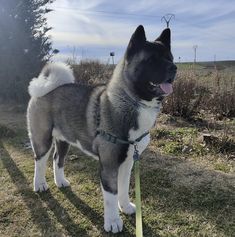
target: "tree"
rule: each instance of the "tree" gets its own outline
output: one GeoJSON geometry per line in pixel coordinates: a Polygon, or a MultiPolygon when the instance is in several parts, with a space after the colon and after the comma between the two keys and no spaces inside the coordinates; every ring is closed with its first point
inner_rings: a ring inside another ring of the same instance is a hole
{"type": "Polygon", "coordinates": [[[55,0],[1,0],[0,13],[0,96],[4,99],[12,99],[21,102],[26,102],[29,97],[27,91],[28,84],[31,79],[38,74],[47,61],[49,61],[52,55],[57,52],[52,50],[52,43],[48,34],[51,29],[47,24],[47,18],[44,16],[52,10],[47,7],[55,0]]]}

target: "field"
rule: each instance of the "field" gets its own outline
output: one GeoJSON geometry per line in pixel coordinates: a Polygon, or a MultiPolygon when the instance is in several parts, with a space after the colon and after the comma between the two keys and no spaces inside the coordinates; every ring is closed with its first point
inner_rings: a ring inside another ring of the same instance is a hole
{"type": "MultiPolygon", "coordinates": [[[[235,232],[235,168],[234,164],[235,154],[235,120],[233,114],[227,113],[234,108],[229,106],[224,110],[205,110],[205,97],[202,97],[200,103],[195,104],[195,100],[189,100],[187,110],[176,107],[179,99],[175,95],[166,102],[171,105],[171,109],[160,115],[157,126],[151,132],[152,142],[142,156],[141,163],[141,182],[144,237],[233,237],[235,232]]],[[[33,156],[30,148],[26,130],[24,107],[13,104],[7,105],[1,102],[0,110],[0,236],[6,237],[17,236],[85,236],[114,236],[103,231],[103,207],[98,175],[98,163],[75,149],[71,149],[66,164],[65,172],[71,183],[71,187],[58,189],[53,181],[52,163],[50,159],[47,175],[47,180],[51,190],[44,193],[34,193],[32,185],[34,166],[33,156]]],[[[179,81],[184,79],[190,75],[188,80],[193,81],[197,78],[202,78],[198,85],[209,88],[211,96],[214,87],[219,85],[220,90],[225,90],[234,85],[235,62],[218,62],[216,70],[211,63],[203,63],[195,65],[187,64],[178,65],[180,76],[179,81]],[[207,80],[214,77],[215,81],[207,80]],[[221,78],[226,78],[227,83],[221,78]]],[[[123,233],[115,236],[135,236],[135,218],[122,215],[125,227],[123,233]]],[[[132,176],[131,187],[131,196],[134,201],[134,180],[132,176]]],[[[207,91],[203,95],[208,96],[207,91]]]]}

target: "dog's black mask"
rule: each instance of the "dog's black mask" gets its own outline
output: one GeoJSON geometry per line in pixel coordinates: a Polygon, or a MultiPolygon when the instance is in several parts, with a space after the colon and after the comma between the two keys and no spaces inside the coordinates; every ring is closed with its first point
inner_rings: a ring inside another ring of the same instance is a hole
{"type": "Polygon", "coordinates": [[[171,85],[175,78],[177,69],[176,65],[173,62],[173,57],[171,51],[171,33],[169,28],[166,28],[156,40],[152,42],[146,41],[145,32],[143,26],[139,25],[131,38],[125,54],[125,66],[124,70],[129,85],[134,92],[140,99],[150,101],[156,98],[160,100],[172,92],[172,85],[171,85]]]}

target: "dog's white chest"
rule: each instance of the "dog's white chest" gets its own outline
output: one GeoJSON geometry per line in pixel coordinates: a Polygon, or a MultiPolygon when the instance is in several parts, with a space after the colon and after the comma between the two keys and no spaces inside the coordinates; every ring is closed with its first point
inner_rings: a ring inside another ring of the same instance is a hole
{"type": "MultiPolygon", "coordinates": [[[[135,140],[145,133],[149,131],[154,125],[156,120],[159,109],[153,108],[143,108],[141,107],[138,111],[138,120],[137,118],[138,125],[138,129],[130,129],[129,134],[129,139],[131,140],[135,140]]],[[[139,143],[138,141],[138,148],[140,153],[147,147],[150,141],[150,135],[146,135],[139,143]]]]}
{"type": "Polygon", "coordinates": [[[139,111],[138,122],[139,130],[144,131],[142,132],[146,131],[145,132],[149,130],[154,126],[156,119],[158,111],[154,108],[140,108],[139,111]]]}
{"type": "Polygon", "coordinates": [[[139,137],[143,134],[148,131],[154,126],[159,109],[153,108],[144,108],[140,107],[138,111],[138,116],[137,121],[138,125],[138,129],[130,129],[129,134],[129,138],[133,140],[137,139],[139,137]]]}

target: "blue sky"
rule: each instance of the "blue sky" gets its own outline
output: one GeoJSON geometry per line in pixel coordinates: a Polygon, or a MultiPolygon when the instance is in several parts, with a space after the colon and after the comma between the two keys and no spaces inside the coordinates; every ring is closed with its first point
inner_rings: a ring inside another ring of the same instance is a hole
{"type": "Polygon", "coordinates": [[[142,0],[138,1],[128,0],[118,0],[114,1],[102,0],[56,0],[50,7],[55,10],[48,14],[48,24],[54,28],[49,33],[51,36],[54,44],[54,48],[58,48],[61,52],[53,59],[63,61],[75,54],[77,60],[84,59],[98,59],[104,62],[108,62],[110,51],[115,51],[115,61],[118,61],[122,56],[132,34],[137,26],[141,24],[145,27],[146,34],[148,41],[153,41],[165,27],[165,23],[161,21],[161,17],[169,12],[175,14],[175,19],[172,20],[170,25],[172,32],[172,50],[174,55],[175,61],[178,61],[180,56],[181,61],[193,61],[193,45],[198,45],[197,54],[197,61],[213,61],[216,54],[216,60],[230,60],[235,59],[235,2],[232,0],[203,0],[199,1],[187,0],[142,0]]]}

